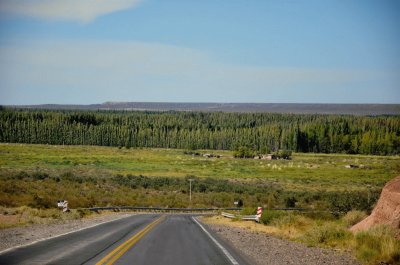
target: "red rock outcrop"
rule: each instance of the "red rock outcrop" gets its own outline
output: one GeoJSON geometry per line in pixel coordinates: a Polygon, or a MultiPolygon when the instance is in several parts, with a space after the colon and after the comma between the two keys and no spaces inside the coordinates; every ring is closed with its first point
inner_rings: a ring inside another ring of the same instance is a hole
{"type": "Polygon", "coordinates": [[[400,175],[387,183],[384,187],[382,191],[379,199],[377,203],[370,216],[366,218],[349,229],[353,232],[356,232],[366,230],[374,226],[379,225],[388,225],[396,229],[400,230],[400,175]]]}

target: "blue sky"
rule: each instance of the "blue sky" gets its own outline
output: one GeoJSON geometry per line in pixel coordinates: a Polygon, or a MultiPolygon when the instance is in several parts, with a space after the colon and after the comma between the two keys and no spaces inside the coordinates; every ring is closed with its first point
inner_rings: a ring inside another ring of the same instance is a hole
{"type": "Polygon", "coordinates": [[[200,1],[168,0],[1,0],[0,5],[0,104],[88,104],[108,101],[189,102],[344,103],[400,103],[400,2],[395,0],[341,0],[331,1],[307,0],[277,1],[204,0],[200,1]]]}

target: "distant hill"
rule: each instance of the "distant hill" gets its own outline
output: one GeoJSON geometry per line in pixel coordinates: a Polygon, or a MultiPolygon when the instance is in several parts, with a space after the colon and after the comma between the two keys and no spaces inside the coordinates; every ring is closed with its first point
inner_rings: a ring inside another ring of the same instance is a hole
{"type": "Polygon", "coordinates": [[[156,102],[106,102],[101,104],[81,105],[64,105],[54,104],[32,105],[15,105],[7,107],[22,108],[49,109],[65,109],[88,110],[129,110],[152,111],[191,111],[220,112],[255,112],[280,113],[313,114],[313,113],[324,114],[343,114],[366,115],[400,115],[400,104],[314,104],[292,103],[178,103],[156,102]]]}

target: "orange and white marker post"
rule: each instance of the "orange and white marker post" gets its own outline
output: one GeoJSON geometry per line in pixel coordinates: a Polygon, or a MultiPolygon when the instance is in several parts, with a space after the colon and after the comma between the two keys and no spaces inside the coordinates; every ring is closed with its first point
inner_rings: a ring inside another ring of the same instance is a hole
{"type": "Polygon", "coordinates": [[[262,214],[262,207],[258,207],[257,210],[256,221],[259,222],[260,222],[260,221],[262,214]]]}

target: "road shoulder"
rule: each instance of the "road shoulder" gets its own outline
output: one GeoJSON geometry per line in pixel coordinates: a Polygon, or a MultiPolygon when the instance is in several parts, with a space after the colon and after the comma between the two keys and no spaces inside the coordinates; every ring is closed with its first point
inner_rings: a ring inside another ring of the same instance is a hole
{"type": "Polygon", "coordinates": [[[72,220],[67,220],[61,223],[53,224],[37,224],[30,226],[8,228],[0,230],[0,252],[3,252],[11,248],[31,244],[35,242],[40,241],[87,228],[103,223],[113,221],[133,215],[129,213],[113,213],[111,214],[101,214],[95,217],[72,220]]]}
{"type": "Polygon", "coordinates": [[[210,239],[213,241],[216,239],[217,243],[213,242],[215,244],[219,247],[222,252],[227,256],[232,255],[232,257],[235,262],[233,262],[231,258],[228,257],[232,264],[236,264],[236,259],[240,261],[239,264],[256,264],[254,259],[249,255],[246,255],[241,249],[234,245],[231,241],[226,238],[222,237],[218,234],[216,230],[209,226],[209,223],[203,222],[204,218],[199,218],[195,217],[197,218],[193,218],[195,222],[199,221],[198,225],[201,225],[199,229],[204,229],[208,232],[210,237],[214,238],[214,240],[210,239]],[[225,254],[225,250],[226,251],[230,254],[229,255],[225,254]],[[220,246],[218,246],[219,243],[220,246]]]}
{"type": "Polygon", "coordinates": [[[255,264],[261,265],[264,264],[278,265],[283,264],[303,264],[316,265],[323,264],[348,265],[359,264],[356,260],[350,256],[333,250],[325,249],[314,247],[308,247],[303,244],[280,239],[272,236],[265,233],[255,232],[245,228],[227,225],[217,224],[210,222],[204,222],[204,218],[202,223],[206,223],[208,228],[225,241],[229,242],[234,248],[239,250],[246,256],[253,260],[255,264]]]}

